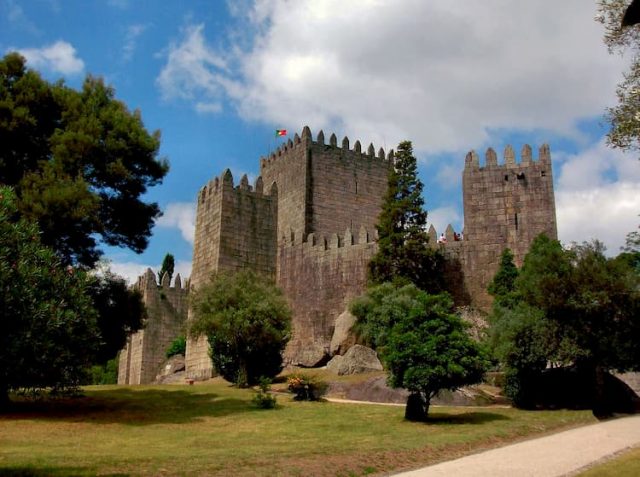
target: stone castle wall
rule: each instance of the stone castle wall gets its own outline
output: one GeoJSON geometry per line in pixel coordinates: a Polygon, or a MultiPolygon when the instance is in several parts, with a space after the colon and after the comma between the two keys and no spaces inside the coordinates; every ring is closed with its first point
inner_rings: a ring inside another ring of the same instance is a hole
{"type": "Polygon", "coordinates": [[[279,249],[279,263],[277,281],[294,312],[293,329],[293,338],[286,349],[285,362],[307,366],[314,366],[322,363],[327,356],[336,318],[346,307],[351,300],[361,294],[366,287],[368,264],[376,249],[373,236],[362,226],[356,236],[348,228],[342,235],[332,234],[328,237],[309,234],[302,242],[302,237],[295,236],[281,243],[279,249]]]}
{"type": "Polygon", "coordinates": [[[179,336],[185,333],[185,325],[187,313],[189,283],[183,288],[180,274],[176,275],[173,288],[170,286],[169,277],[165,274],[161,284],[157,285],[155,274],[150,269],[139,278],[135,286],[141,293],[148,317],[143,329],[129,336],[126,345],[120,353],[118,372],[118,384],[148,384],[154,381],[160,367],[166,358],[165,353],[172,342],[179,336]]]}

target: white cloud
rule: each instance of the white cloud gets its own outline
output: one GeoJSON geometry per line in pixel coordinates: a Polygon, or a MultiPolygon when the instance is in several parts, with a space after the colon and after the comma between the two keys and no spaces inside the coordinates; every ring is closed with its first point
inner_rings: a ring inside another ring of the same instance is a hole
{"type": "Polygon", "coordinates": [[[607,247],[607,254],[614,255],[620,252],[620,248],[625,242],[626,234],[637,229],[640,219],[638,215],[640,211],[640,183],[633,183],[623,182],[580,191],[561,191],[556,194],[558,230],[560,240],[566,244],[597,239],[603,242],[607,247]]]}
{"type": "Polygon", "coordinates": [[[351,137],[382,144],[393,144],[410,137],[419,151],[463,151],[486,143],[492,129],[546,130],[577,136],[576,121],[602,113],[605,106],[614,102],[615,83],[620,79],[621,59],[608,55],[603,45],[601,27],[594,21],[595,3],[582,0],[543,0],[532,2],[489,0],[478,2],[403,0],[388,3],[376,0],[274,1],[257,0],[245,12],[248,21],[240,22],[243,29],[252,28],[253,40],[248,48],[227,48],[223,54],[205,41],[203,24],[187,28],[181,41],[170,46],[167,63],[158,80],[164,96],[203,102],[224,94],[231,99],[243,117],[267,123],[288,125],[292,129],[308,124],[314,129],[347,131],[351,137]]]}
{"type": "Polygon", "coordinates": [[[158,219],[156,223],[159,227],[174,228],[178,228],[180,231],[184,239],[192,245],[194,241],[196,205],[192,203],[177,202],[175,203],[169,203],[163,212],[163,216],[158,219]]]}
{"type": "Polygon", "coordinates": [[[640,220],[640,164],[636,158],[608,148],[603,140],[592,147],[575,155],[557,155],[561,163],[556,194],[556,206],[559,238],[566,244],[574,241],[581,242],[597,238],[607,246],[609,255],[616,255],[624,243],[626,234],[636,229],[640,220]]]}
{"type": "Polygon", "coordinates": [[[85,66],[83,60],[77,57],[76,50],[70,43],[60,40],[50,45],[40,48],[17,49],[18,52],[25,57],[30,67],[38,69],[45,69],[57,73],[70,75],[79,74],[83,72],[85,66]]]}
{"type": "Polygon", "coordinates": [[[123,50],[123,61],[130,61],[133,57],[136,47],[138,38],[145,32],[148,26],[143,24],[136,24],[128,26],[125,36],[123,50]]]}
{"type": "Polygon", "coordinates": [[[228,73],[226,62],[221,55],[215,53],[211,47],[206,44],[203,33],[204,25],[200,24],[186,28],[183,41],[179,43],[172,43],[169,47],[167,55],[167,62],[157,79],[157,83],[164,99],[180,98],[194,101],[195,105],[200,104],[201,113],[203,105],[219,103],[212,99],[219,98],[223,93],[224,89],[223,85],[228,82],[224,75],[228,73]]]}

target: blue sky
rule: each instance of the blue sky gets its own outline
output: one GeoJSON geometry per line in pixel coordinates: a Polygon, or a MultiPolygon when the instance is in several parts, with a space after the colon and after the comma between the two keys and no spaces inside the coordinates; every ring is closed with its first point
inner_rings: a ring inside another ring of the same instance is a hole
{"type": "Polygon", "coordinates": [[[87,74],[104,77],[130,109],[140,109],[147,129],[162,132],[161,156],[168,158],[172,168],[162,185],[150,190],[146,199],[159,202],[165,214],[158,222],[146,252],[140,256],[124,249],[104,249],[113,269],[131,279],[148,267],[157,269],[165,253],[174,253],[182,275],[190,274],[196,190],[229,166],[237,180],[245,173],[255,179],[261,157],[277,146],[274,130],[281,127],[293,134],[309,124],[314,136],[319,130],[388,149],[405,139],[412,140],[419,160],[429,218],[440,232],[450,221],[458,231],[462,226],[461,172],[466,152],[494,147],[500,156],[508,143],[517,151],[527,142],[536,150],[544,142],[551,144],[560,240],[566,243],[599,237],[614,254],[640,220],[640,164],[636,157],[606,148],[603,112],[615,103],[615,87],[625,67],[625,59],[606,54],[600,25],[594,21],[596,0],[538,0],[530,3],[517,0],[348,0],[135,1],[131,0],[0,0],[0,52],[19,50],[48,80],[62,79],[77,88],[87,74]]]}

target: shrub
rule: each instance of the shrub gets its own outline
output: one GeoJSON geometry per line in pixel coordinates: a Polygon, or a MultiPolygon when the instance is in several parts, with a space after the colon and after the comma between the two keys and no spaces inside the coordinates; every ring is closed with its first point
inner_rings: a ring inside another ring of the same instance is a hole
{"type": "Polygon", "coordinates": [[[253,402],[258,408],[263,409],[272,409],[276,407],[276,397],[270,393],[271,389],[271,379],[262,377],[260,380],[259,389],[256,394],[253,398],[253,402]]]}
{"type": "Polygon", "coordinates": [[[180,354],[184,356],[186,353],[186,336],[179,336],[173,341],[169,347],[166,352],[166,357],[169,358],[176,355],[180,354]]]}
{"type": "Polygon", "coordinates": [[[90,368],[90,376],[91,384],[96,385],[102,385],[117,384],[118,372],[118,359],[117,357],[108,361],[103,365],[95,365],[90,368]]]}
{"type": "Polygon", "coordinates": [[[289,377],[287,381],[288,386],[288,390],[294,394],[294,400],[318,401],[325,395],[328,390],[328,384],[325,382],[313,377],[302,374],[296,374],[289,377]]]}

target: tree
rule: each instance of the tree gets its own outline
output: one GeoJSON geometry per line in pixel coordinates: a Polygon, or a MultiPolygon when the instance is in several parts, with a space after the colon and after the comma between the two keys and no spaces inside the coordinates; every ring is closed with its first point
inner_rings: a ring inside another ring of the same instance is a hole
{"type": "Polygon", "coordinates": [[[488,288],[488,292],[494,297],[494,304],[501,306],[508,306],[513,303],[516,298],[514,293],[515,287],[515,281],[518,275],[517,267],[515,266],[513,253],[508,248],[503,251],[498,270],[488,288]]]}
{"type": "Polygon", "coordinates": [[[24,58],[14,52],[0,60],[0,183],[14,187],[18,198],[17,206],[22,216],[37,222],[42,232],[41,237],[44,244],[53,248],[65,264],[76,264],[92,267],[101,254],[96,240],[98,236],[107,245],[128,247],[139,253],[146,248],[153,223],[160,213],[157,203],[145,203],[141,199],[148,187],[159,184],[169,169],[166,161],[156,159],[159,147],[160,132],[150,134],[145,130],[139,111],[131,113],[122,102],[115,99],[114,90],[99,79],[88,76],[79,92],[60,83],[50,83],[42,79],[37,72],[26,68],[24,58]]]}
{"type": "Polygon", "coordinates": [[[290,338],[291,312],[280,290],[267,278],[256,274],[250,270],[245,270],[235,273],[219,273],[207,284],[198,289],[193,295],[191,306],[194,313],[194,318],[189,331],[192,336],[207,336],[210,344],[212,361],[217,372],[229,381],[242,387],[256,384],[261,377],[274,378],[282,369],[282,353],[286,344],[290,338]]]}
{"type": "Polygon", "coordinates": [[[169,274],[168,275],[169,281],[171,281],[174,271],[175,262],[173,254],[167,253],[164,258],[161,267],[160,271],[158,273],[158,282],[161,283],[165,273],[169,274]]]}
{"type": "Polygon", "coordinates": [[[15,219],[17,212],[15,193],[7,187],[0,187],[0,323],[2,330],[0,337],[0,403],[7,403],[9,390],[22,389],[38,390],[48,387],[55,391],[71,390],[82,381],[84,373],[91,363],[96,345],[99,339],[96,317],[88,291],[89,277],[80,270],[63,266],[53,251],[41,244],[38,230],[36,225],[23,219],[15,219]]]}
{"type": "Polygon", "coordinates": [[[453,302],[447,294],[430,295],[411,284],[399,288],[387,283],[371,289],[365,295],[354,302],[351,309],[363,327],[371,331],[371,340],[389,372],[389,385],[408,389],[412,393],[407,402],[405,417],[411,420],[423,420],[427,418],[431,399],[442,389],[454,390],[462,386],[476,383],[481,380],[488,363],[480,346],[468,335],[466,323],[453,312],[453,302]]]}
{"type": "Polygon", "coordinates": [[[608,135],[608,143],[613,147],[628,151],[640,151],[640,29],[636,26],[622,27],[622,20],[629,4],[629,0],[599,0],[596,20],[604,26],[605,30],[604,41],[610,53],[622,53],[629,51],[632,56],[631,63],[628,71],[624,73],[624,79],[618,86],[616,92],[618,100],[617,106],[608,109],[606,113],[611,124],[611,130],[608,135]]]}
{"type": "Polygon", "coordinates": [[[383,200],[382,210],[377,227],[378,233],[378,250],[370,262],[369,267],[370,282],[374,284],[395,281],[409,282],[424,290],[431,291],[440,291],[442,257],[438,253],[428,247],[428,236],[425,229],[427,217],[422,196],[423,185],[417,176],[417,162],[413,154],[411,141],[404,141],[399,144],[394,160],[394,166],[389,170],[388,187],[383,200]]]}
{"type": "Polygon", "coordinates": [[[92,276],[86,289],[92,300],[92,304],[97,313],[97,323],[101,338],[98,344],[94,364],[104,364],[109,360],[114,358],[119,350],[123,348],[129,335],[139,330],[143,327],[146,316],[146,310],[139,291],[128,287],[125,279],[112,273],[108,268],[100,274],[92,276]]]}
{"type": "Polygon", "coordinates": [[[525,397],[531,384],[548,363],[564,366],[572,366],[592,379],[594,414],[600,416],[609,413],[604,406],[604,373],[610,370],[624,371],[638,369],[640,360],[640,277],[625,261],[605,258],[603,245],[598,242],[586,243],[565,251],[559,242],[540,235],[534,240],[516,280],[514,290],[519,300],[506,306],[497,304],[492,313],[489,335],[498,356],[505,365],[508,376],[512,377],[512,396],[518,405],[518,396],[525,397]]]}

